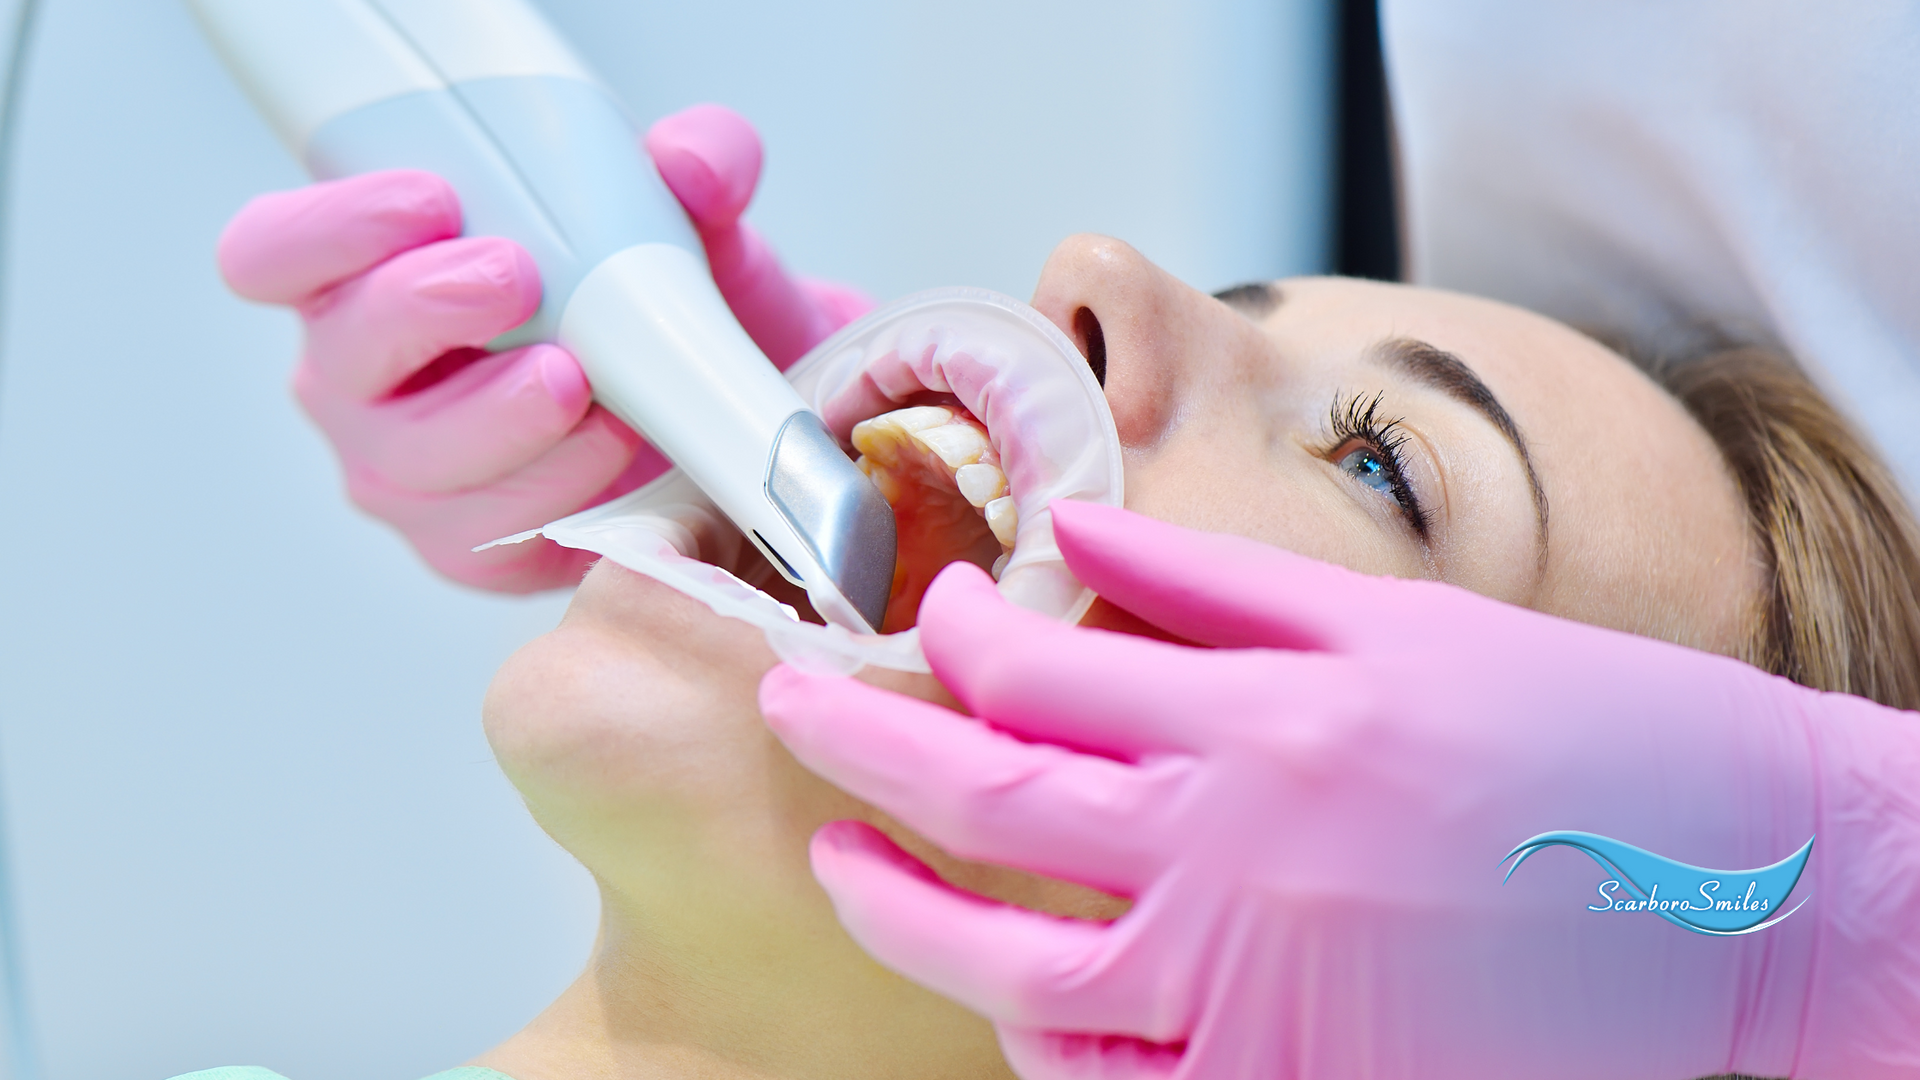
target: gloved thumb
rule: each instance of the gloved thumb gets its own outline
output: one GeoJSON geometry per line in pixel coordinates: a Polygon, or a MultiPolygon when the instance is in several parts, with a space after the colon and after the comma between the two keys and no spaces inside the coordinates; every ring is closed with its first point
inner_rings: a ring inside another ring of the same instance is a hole
{"type": "Polygon", "coordinates": [[[750,123],[736,112],[716,104],[700,104],[658,120],[644,136],[644,145],[666,184],[687,211],[702,235],[732,229],[748,204],[757,185],[763,159],[762,143],[750,123]]]}

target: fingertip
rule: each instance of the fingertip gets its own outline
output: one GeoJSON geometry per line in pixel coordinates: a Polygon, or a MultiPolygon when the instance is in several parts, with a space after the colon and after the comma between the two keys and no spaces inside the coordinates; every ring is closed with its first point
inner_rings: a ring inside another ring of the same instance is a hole
{"type": "Polygon", "coordinates": [[[580,364],[570,353],[556,346],[544,344],[532,347],[538,377],[549,395],[565,414],[575,415],[576,420],[585,413],[591,401],[592,389],[580,364]]]}
{"type": "Polygon", "coordinates": [[[792,727],[791,705],[805,684],[806,676],[789,665],[782,663],[774,666],[763,677],[758,688],[758,703],[766,722],[778,733],[784,733],[792,727]]]}
{"type": "Polygon", "coordinates": [[[1106,591],[1087,577],[1116,569],[1139,570],[1158,564],[1167,568],[1169,580],[1182,567],[1203,576],[1237,572],[1254,565],[1298,571],[1323,569],[1338,575],[1353,575],[1352,571],[1247,536],[1188,528],[1117,507],[1068,499],[1057,499],[1050,503],[1055,538],[1070,568],[1097,591],[1106,591]]]}
{"type": "Polygon", "coordinates": [[[1190,578],[1221,574],[1224,567],[1245,561],[1250,553],[1284,559],[1292,556],[1282,549],[1241,537],[1186,528],[1131,512],[1123,508],[1059,498],[1050,504],[1055,539],[1070,569],[1091,588],[1102,594],[1131,592],[1136,587],[1156,589],[1190,578]]]}
{"type": "Polygon", "coordinates": [[[215,258],[217,269],[228,288],[237,295],[250,300],[265,299],[254,295],[254,282],[252,278],[254,241],[261,227],[262,201],[272,196],[262,195],[250,199],[224,226],[215,244],[215,258]]]}
{"type": "Polygon", "coordinates": [[[1187,528],[1110,506],[1055,500],[1051,505],[1055,539],[1072,573],[1108,602],[1158,628],[1191,641],[1222,647],[1264,646],[1311,650],[1329,648],[1339,627],[1365,624],[1354,602],[1368,579],[1352,570],[1243,536],[1187,528]]]}
{"type": "Polygon", "coordinates": [[[347,201],[364,201],[364,206],[392,223],[406,223],[411,230],[434,234],[435,238],[449,238],[460,234],[463,224],[463,213],[457,193],[450,183],[435,173],[417,169],[396,169],[339,180],[338,194],[347,201]]]}
{"type": "Polygon", "coordinates": [[[1165,524],[1119,507],[1063,498],[1050,501],[1049,510],[1053,522],[1055,538],[1071,567],[1075,558],[1087,558],[1101,554],[1126,530],[1149,531],[1165,528],[1165,524]]]}
{"type": "Polygon", "coordinates": [[[826,823],[816,830],[810,842],[810,851],[816,859],[823,857],[834,859],[849,851],[862,849],[866,846],[864,833],[877,833],[872,827],[853,820],[840,820],[826,823]]]}
{"type": "Polygon", "coordinates": [[[450,183],[433,172],[415,169],[396,169],[345,178],[336,182],[322,208],[324,214],[341,216],[346,224],[366,231],[364,242],[399,246],[396,250],[461,236],[465,216],[457,193],[450,183]]]}
{"type": "Polygon", "coordinates": [[[1100,523],[1135,515],[1121,507],[1116,507],[1070,498],[1058,498],[1049,502],[1049,509],[1057,522],[1065,522],[1069,528],[1097,528],[1100,523]]]}
{"type": "Polygon", "coordinates": [[[857,879],[870,878],[876,872],[895,871],[925,882],[937,882],[938,878],[931,869],[895,844],[876,828],[860,821],[842,820],[827,823],[816,830],[809,844],[809,856],[817,880],[839,899],[843,897],[857,879]]]}
{"type": "Polygon", "coordinates": [[[520,309],[524,312],[521,321],[532,317],[538,310],[544,294],[543,283],[538,265],[528,251],[516,242],[505,240],[511,248],[512,284],[516,291],[520,309]]]}
{"type": "Polygon", "coordinates": [[[716,104],[699,104],[660,120],[648,130],[643,143],[664,180],[703,232],[732,226],[750,201],[762,164],[762,145],[751,124],[732,110],[716,104]]]}
{"type": "Polygon", "coordinates": [[[457,195],[447,181],[422,170],[390,170],[313,184],[303,188],[263,195],[250,200],[229,222],[216,244],[216,264],[231,290],[248,299],[273,303],[293,303],[356,275],[402,251],[461,234],[462,214],[457,195]]]}
{"type": "Polygon", "coordinates": [[[431,301],[434,313],[444,318],[478,317],[482,322],[468,330],[484,336],[466,344],[476,346],[527,321],[538,309],[544,292],[538,265],[522,245],[506,237],[484,236],[455,239],[423,246],[387,263],[404,295],[416,302],[431,301]]]}
{"type": "Polygon", "coordinates": [[[934,673],[967,708],[975,710],[981,675],[1011,661],[1018,665],[1020,652],[1042,647],[1051,632],[1066,628],[1065,624],[1013,604],[1000,595],[991,577],[971,563],[957,562],[944,569],[926,591],[917,618],[923,652],[934,673]]]}
{"type": "Polygon", "coordinates": [[[970,640],[979,634],[992,632],[983,624],[998,610],[1013,607],[999,593],[996,583],[985,571],[969,562],[955,561],[941,570],[924,594],[916,621],[921,630],[923,647],[931,661],[936,653],[944,652],[950,639],[970,640]]]}
{"type": "Polygon", "coordinates": [[[801,756],[818,749],[821,720],[831,725],[834,717],[845,717],[862,703],[863,694],[881,693],[849,677],[806,673],[787,664],[780,664],[769,670],[760,683],[758,699],[763,717],[770,729],[801,756]]]}
{"type": "Polygon", "coordinates": [[[649,144],[649,152],[664,182],[702,233],[724,228],[735,221],[745,207],[730,207],[729,192],[710,166],[696,154],[682,146],[668,145],[657,148],[649,144]]]}
{"type": "Polygon", "coordinates": [[[816,880],[839,903],[849,888],[852,880],[859,877],[859,862],[871,853],[873,837],[885,842],[871,826],[856,821],[842,820],[829,822],[817,829],[809,841],[809,861],[816,880]]]}

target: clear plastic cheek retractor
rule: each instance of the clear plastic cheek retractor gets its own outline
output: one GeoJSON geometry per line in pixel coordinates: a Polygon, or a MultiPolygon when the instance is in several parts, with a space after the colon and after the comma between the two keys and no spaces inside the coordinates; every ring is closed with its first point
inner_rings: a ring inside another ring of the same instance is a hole
{"type": "MultiPolygon", "coordinates": [[[[982,289],[948,288],[913,295],[868,314],[814,349],[786,373],[796,391],[825,421],[836,440],[846,441],[859,421],[936,395],[962,406],[985,426],[1018,518],[1012,551],[998,574],[998,591],[1016,604],[1067,621],[1077,621],[1095,599],[1067,567],[1053,536],[1050,503],[1059,498],[1122,506],[1123,472],[1119,439],[1103,390],[1074,346],[1046,317],[1017,300],[982,289]]],[[[740,540],[686,475],[676,470],[619,499],[498,543],[518,542],[541,534],[565,546],[590,550],[702,601],[721,614],[761,627],[776,654],[796,667],[820,673],[849,674],[866,665],[927,672],[916,630],[880,635],[802,622],[792,609],[721,567],[737,564],[740,540]]]]}
{"type": "Polygon", "coordinates": [[[491,344],[496,348],[554,340],[578,357],[599,402],[654,443],[782,575],[804,589],[817,612],[846,631],[866,634],[881,625],[894,577],[897,526],[887,501],[735,320],[713,283],[691,223],[643,153],[628,115],[556,33],[524,0],[187,0],[218,52],[293,153],[320,180],[400,167],[431,171],[451,183],[461,199],[467,234],[503,236],[522,244],[540,268],[545,295],[530,321],[491,344]]]}

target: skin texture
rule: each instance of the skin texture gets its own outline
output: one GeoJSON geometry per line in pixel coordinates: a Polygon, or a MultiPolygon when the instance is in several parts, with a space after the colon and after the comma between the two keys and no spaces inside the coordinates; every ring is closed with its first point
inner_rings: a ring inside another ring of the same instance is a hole
{"type": "MultiPolygon", "coordinates": [[[[1561,325],[1503,305],[1427,290],[1339,280],[1287,280],[1272,311],[1229,306],[1178,283],[1119,241],[1079,236],[1060,245],[1044,270],[1034,305],[1090,350],[1088,310],[1102,329],[1106,387],[1125,451],[1128,508],[1183,525],[1238,534],[1370,573],[1445,580],[1518,605],[1723,652],[1737,643],[1761,582],[1740,502],[1715,450],[1684,412],[1624,361],[1561,325]],[[1342,467],[1355,447],[1332,434],[1328,417],[1340,395],[1385,395],[1378,416],[1403,421],[1403,465],[1430,522],[1423,538],[1397,504],[1342,467]],[[1523,458],[1482,414],[1375,357],[1381,343],[1411,337],[1458,356],[1493,391],[1522,434],[1550,511],[1544,548],[1523,458]]],[[[830,819],[868,821],[962,888],[1063,916],[1113,918],[1125,903],[1071,884],[957,861],[799,767],[767,730],[755,704],[758,682],[775,661],[757,633],[649,580],[602,562],[586,579],[561,627],[517,653],[496,679],[486,706],[487,730],[499,760],[542,825],[596,874],[604,897],[601,934],[585,974],[545,1015],[479,1061],[521,1080],[671,1076],[1008,1076],[986,1021],[883,970],[847,940],[807,867],[807,837],[830,819]]],[[[932,679],[879,672],[866,680],[954,706],[932,679]]],[[[1087,621],[1119,629],[1152,630],[1098,605],[1087,621]]]]}

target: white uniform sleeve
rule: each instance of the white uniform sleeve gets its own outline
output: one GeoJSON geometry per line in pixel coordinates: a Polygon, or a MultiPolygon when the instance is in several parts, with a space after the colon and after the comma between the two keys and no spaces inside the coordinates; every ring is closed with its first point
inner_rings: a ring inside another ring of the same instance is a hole
{"type": "Polygon", "coordinates": [[[1877,440],[1913,496],[1920,496],[1920,5],[1908,0],[1855,0],[1826,4],[1792,0],[1607,0],[1599,3],[1549,4],[1531,0],[1383,0],[1382,25],[1400,160],[1410,280],[1508,300],[1580,326],[1624,338],[1643,351],[1675,355],[1698,343],[1703,332],[1783,346],[1877,440]]]}

